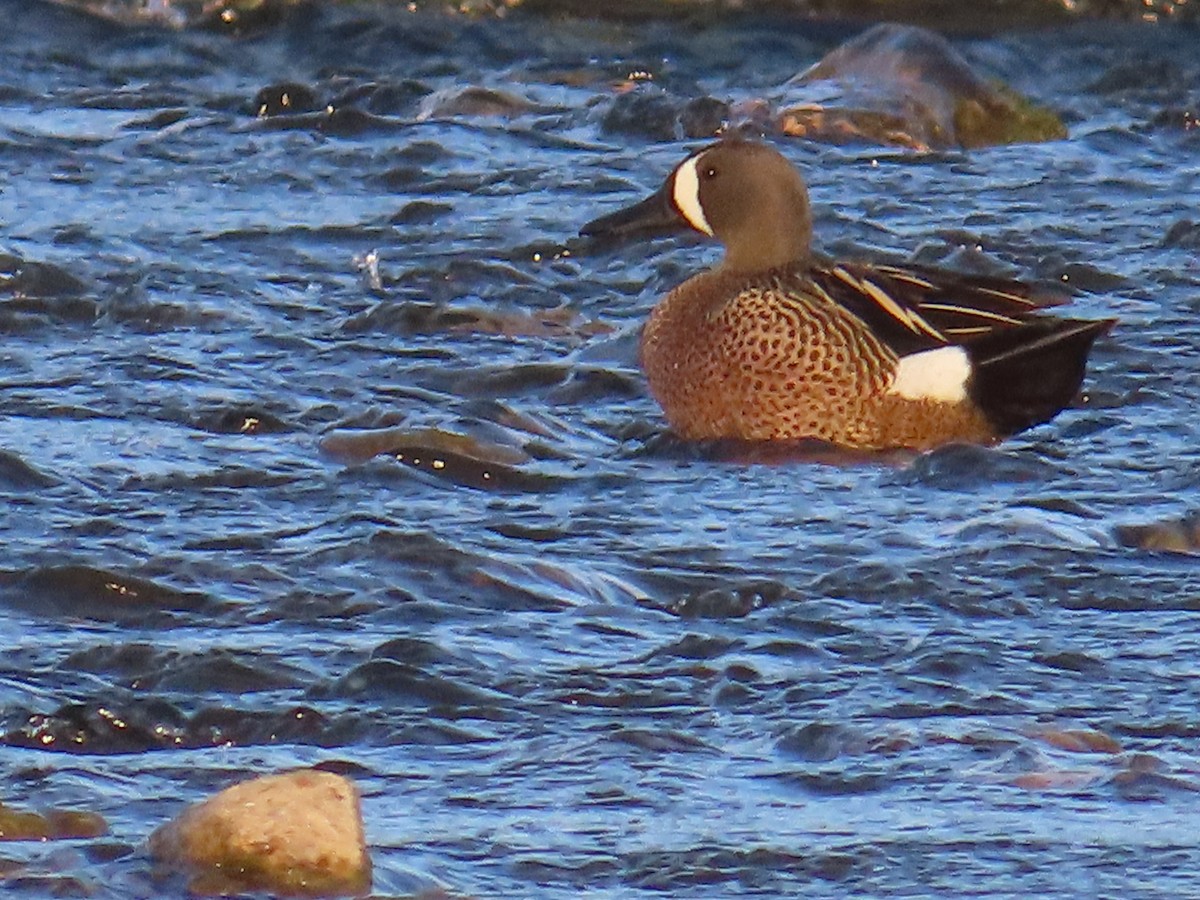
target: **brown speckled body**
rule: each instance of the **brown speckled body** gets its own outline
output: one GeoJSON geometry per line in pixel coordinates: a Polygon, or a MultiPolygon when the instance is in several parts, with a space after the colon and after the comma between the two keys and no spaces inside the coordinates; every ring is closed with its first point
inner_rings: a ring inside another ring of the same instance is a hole
{"type": "Polygon", "coordinates": [[[817,438],[848,447],[869,449],[904,446],[922,450],[952,441],[991,442],[998,438],[984,416],[968,401],[953,403],[907,399],[888,393],[898,358],[855,315],[807,285],[803,262],[784,269],[748,276],[719,269],[697,275],[670,292],[652,312],[641,340],[642,361],[651,390],[675,433],[687,439],[733,438],[751,440],[817,438]]]}

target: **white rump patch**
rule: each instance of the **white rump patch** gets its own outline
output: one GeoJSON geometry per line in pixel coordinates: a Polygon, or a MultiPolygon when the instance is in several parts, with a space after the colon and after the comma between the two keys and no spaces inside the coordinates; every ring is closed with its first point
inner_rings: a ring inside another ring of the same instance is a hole
{"type": "Polygon", "coordinates": [[[704,214],[699,195],[699,178],[697,167],[701,154],[688,159],[679,166],[675,173],[673,189],[673,200],[678,210],[692,227],[710,236],[714,234],[704,214]]]}
{"type": "Polygon", "coordinates": [[[966,384],[971,372],[971,365],[965,350],[957,346],[948,346],[904,356],[900,359],[889,392],[910,400],[928,400],[949,403],[961,402],[967,398],[966,384]]]}

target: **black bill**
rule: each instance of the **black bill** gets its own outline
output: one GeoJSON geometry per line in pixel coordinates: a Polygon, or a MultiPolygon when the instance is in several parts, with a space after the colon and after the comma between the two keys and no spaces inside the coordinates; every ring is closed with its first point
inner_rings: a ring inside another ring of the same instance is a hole
{"type": "Polygon", "coordinates": [[[676,209],[669,190],[665,187],[636,204],[589,222],[580,229],[580,235],[586,237],[610,238],[640,233],[668,233],[687,229],[688,225],[676,209]]]}

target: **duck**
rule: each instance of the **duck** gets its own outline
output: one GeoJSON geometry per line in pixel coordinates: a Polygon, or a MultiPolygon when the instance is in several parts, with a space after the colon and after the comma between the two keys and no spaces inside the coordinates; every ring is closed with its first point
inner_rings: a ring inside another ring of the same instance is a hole
{"type": "Polygon", "coordinates": [[[666,294],[651,311],[640,340],[640,360],[649,388],[673,433],[686,440],[782,441],[811,439],[855,450],[929,450],[950,443],[992,444],[1053,418],[1078,397],[1094,341],[1113,327],[1117,319],[1084,320],[1045,315],[1043,309],[1065,302],[1060,294],[1019,281],[953,272],[923,265],[899,266],[829,259],[812,250],[812,216],[807,186],[799,170],[773,146],[753,139],[728,137],[696,150],[676,165],[660,189],[642,201],[589,222],[579,231],[585,239],[612,239],[649,231],[686,228],[721,242],[725,253],[717,266],[695,274],[666,294]]]}

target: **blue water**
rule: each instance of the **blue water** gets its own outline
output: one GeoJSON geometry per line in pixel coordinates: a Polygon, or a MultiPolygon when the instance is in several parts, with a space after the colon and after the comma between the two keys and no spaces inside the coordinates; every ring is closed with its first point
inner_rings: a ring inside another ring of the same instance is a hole
{"type": "Polygon", "coordinates": [[[1121,526],[1177,519],[1197,509],[1200,191],[1195,31],[1182,26],[1084,25],[955,41],[972,63],[1063,113],[1070,140],[929,156],[873,147],[781,144],[809,178],[825,250],[1008,274],[1077,289],[1073,314],[1122,320],[1095,350],[1082,406],[1001,445],[844,464],[744,459],[673,442],[636,369],[636,332],[658,295],[717,254],[690,238],[598,249],[575,238],[579,225],[651,190],[694,143],[613,129],[614,79],[644,66],[671,96],[763,97],[854,30],[737,18],[710,26],[586,23],[524,17],[472,20],[373,7],[317,8],[244,36],[130,27],[41,4],[4,0],[7,69],[0,81],[0,319],[0,528],[0,803],[95,810],[110,823],[103,840],[0,845],[1,884],[16,896],[164,896],[183,888],[153,871],[142,841],[184,806],[248,774],[322,763],[360,784],[378,895],[585,896],[1186,896],[1195,883],[1200,572],[1193,557],[1128,547],[1121,526]],[[521,113],[420,117],[431,92],[466,85],[499,88],[534,106],[521,113]],[[285,80],[312,88],[317,112],[257,120],[255,94],[285,80]],[[387,429],[389,454],[346,453],[345,436],[387,429]],[[1062,749],[1062,731],[1102,735],[1091,752],[1062,749]],[[322,104],[370,113],[331,119],[322,104]]]}

